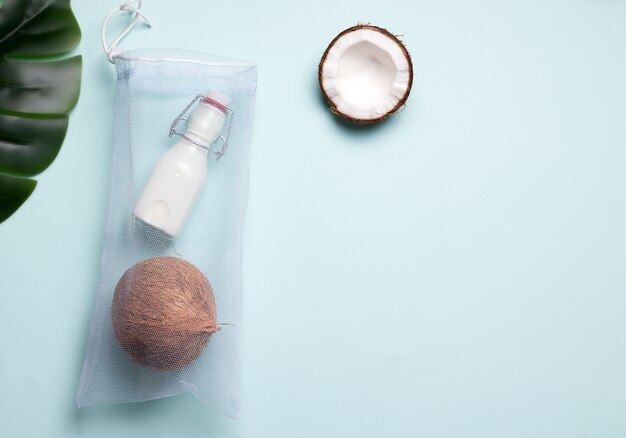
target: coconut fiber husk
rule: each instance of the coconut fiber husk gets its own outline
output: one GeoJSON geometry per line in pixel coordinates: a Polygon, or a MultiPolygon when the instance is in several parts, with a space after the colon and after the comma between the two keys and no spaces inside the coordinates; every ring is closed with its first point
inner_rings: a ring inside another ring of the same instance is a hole
{"type": "Polygon", "coordinates": [[[175,257],[158,257],[141,261],[126,271],[116,286],[112,307],[112,321],[116,336],[122,347],[134,360],[143,365],[158,370],[173,370],[185,367],[197,359],[209,341],[211,335],[218,330],[216,322],[216,307],[212,288],[204,274],[192,264],[175,257]]]}

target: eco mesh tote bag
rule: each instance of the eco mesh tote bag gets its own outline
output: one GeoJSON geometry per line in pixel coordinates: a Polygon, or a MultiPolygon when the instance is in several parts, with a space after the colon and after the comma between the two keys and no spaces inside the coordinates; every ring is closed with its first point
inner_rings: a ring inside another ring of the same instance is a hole
{"type": "Polygon", "coordinates": [[[149,49],[122,51],[115,47],[141,14],[140,2],[129,2],[112,11],[126,10],[133,13],[131,24],[107,52],[118,74],[114,117],[112,172],[99,280],[77,397],[78,407],[107,403],[134,402],[167,397],[188,391],[202,401],[233,417],[238,417],[240,402],[240,373],[238,332],[241,320],[242,285],[241,280],[242,234],[248,191],[248,155],[253,123],[256,83],[255,64],[200,53],[174,49],[149,49]]]}

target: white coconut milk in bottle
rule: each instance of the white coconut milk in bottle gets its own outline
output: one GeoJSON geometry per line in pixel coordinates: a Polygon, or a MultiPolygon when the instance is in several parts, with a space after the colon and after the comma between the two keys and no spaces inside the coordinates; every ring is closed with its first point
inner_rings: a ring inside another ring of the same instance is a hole
{"type": "Polygon", "coordinates": [[[216,91],[211,91],[198,103],[191,116],[184,136],[159,159],[135,206],[134,214],[140,220],[159,229],[171,237],[176,237],[181,232],[203,186],[207,176],[208,149],[220,136],[226,120],[227,106],[230,102],[230,98],[216,91]]]}

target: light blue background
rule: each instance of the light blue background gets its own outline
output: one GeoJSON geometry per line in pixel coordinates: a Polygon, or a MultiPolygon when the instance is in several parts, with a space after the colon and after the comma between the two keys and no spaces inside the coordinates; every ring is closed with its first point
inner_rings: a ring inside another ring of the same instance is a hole
{"type": "Polygon", "coordinates": [[[108,187],[115,76],[99,45],[99,25],[114,2],[74,1],[74,9],[83,29],[84,86],[62,151],[24,207],[0,228],[0,437],[430,437],[584,437],[626,437],[626,0],[334,1],[145,1],[144,11],[154,21],[154,30],[138,29],[121,45],[126,48],[153,46],[181,47],[257,61],[259,69],[257,116],[251,158],[250,200],[245,233],[243,361],[243,418],[239,423],[224,417],[187,395],[154,402],[76,410],[74,402],[97,278],[108,187]],[[401,32],[415,64],[415,85],[405,110],[381,126],[357,130],[337,122],[322,104],[316,83],[317,63],[326,45],[338,32],[360,20],[401,32]]]}

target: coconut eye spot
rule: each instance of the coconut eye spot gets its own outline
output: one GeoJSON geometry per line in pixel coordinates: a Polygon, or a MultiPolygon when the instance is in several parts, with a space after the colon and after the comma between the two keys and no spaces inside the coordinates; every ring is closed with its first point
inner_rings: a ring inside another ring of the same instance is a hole
{"type": "Polygon", "coordinates": [[[363,108],[374,109],[385,101],[391,90],[396,76],[396,68],[392,59],[388,53],[373,43],[366,41],[361,41],[347,48],[340,59],[336,82],[337,92],[343,96],[346,101],[353,105],[363,108]]]}

